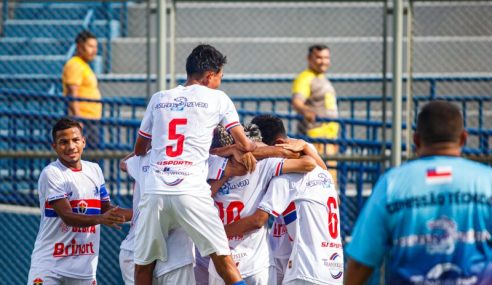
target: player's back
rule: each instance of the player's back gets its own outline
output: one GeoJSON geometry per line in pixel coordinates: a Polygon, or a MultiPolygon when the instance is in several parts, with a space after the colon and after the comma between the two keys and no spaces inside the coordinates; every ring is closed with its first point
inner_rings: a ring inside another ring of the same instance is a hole
{"type": "MultiPolygon", "coordinates": [[[[250,216],[256,211],[259,204],[264,195],[270,181],[272,177],[280,175],[283,163],[283,158],[266,158],[258,162],[255,171],[242,176],[231,177],[227,180],[214,197],[215,202],[224,225],[226,225],[238,220],[242,217],[250,216]]],[[[237,266],[243,277],[253,275],[274,263],[269,254],[269,247],[266,227],[261,228],[244,235],[229,238],[229,245],[232,251],[232,256],[237,266]],[[263,256],[261,260],[256,257],[263,256]]],[[[216,272],[211,263],[211,269],[210,273],[217,277],[219,276],[216,272]]]]}
{"type": "Polygon", "coordinates": [[[492,168],[457,157],[432,156],[422,158],[404,165],[387,173],[383,178],[379,186],[387,191],[375,194],[384,196],[379,200],[385,201],[388,220],[388,229],[392,246],[389,263],[390,279],[395,282],[404,283],[435,279],[474,283],[490,282],[480,278],[492,277],[491,263],[492,257],[492,247],[490,243],[492,228],[492,168]]]}
{"type": "Polygon", "coordinates": [[[190,86],[179,86],[173,89],[154,94],[149,104],[140,129],[139,134],[152,139],[151,166],[153,170],[149,176],[154,181],[146,182],[146,193],[159,193],[176,194],[177,186],[181,189],[191,189],[188,193],[192,191],[203,191],[207,173],[206,163],[214,129],[220,122],[228,129],[239,125],[237,112],[231,100],[224,92],[199,85],[190,86]]]}

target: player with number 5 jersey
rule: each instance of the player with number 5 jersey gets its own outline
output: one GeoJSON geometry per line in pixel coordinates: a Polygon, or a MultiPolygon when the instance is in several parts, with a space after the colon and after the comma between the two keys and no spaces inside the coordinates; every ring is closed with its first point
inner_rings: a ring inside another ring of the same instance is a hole
{"type": "Polygon", "coordinates": [[[189,56],[186,62],[187,80],[185,85],[154,94],[149,103],[141,125],[135,147],[135,155],[145,155],[150,147],[150,170],[145,179],[143,196],[139,206],[142,222],[137,225],[135,252],[135,266],[136,285],[151,284],[153,267],[156,260],[167,261],[167,247],[163,242],[172,228],[181,226],[193,240],[202,256],[210,255],[221,276],[227,284],[242,284],[240,275],[232,260],[225,233],[210,195],[210,187],[207,183],[207,162],[214,128],[219,124],[223,124],[234,138],[240,149],[245,152],[254,150],[255,146],[246,136],[233,103],[225,93],[216,89],[220,86],[223,73],[222,68],[227,58],[210,45],[198,45],[189,56]]]}

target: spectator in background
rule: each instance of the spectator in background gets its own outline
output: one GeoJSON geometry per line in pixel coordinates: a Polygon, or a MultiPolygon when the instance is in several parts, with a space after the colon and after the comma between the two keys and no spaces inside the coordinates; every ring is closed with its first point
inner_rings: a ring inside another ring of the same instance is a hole
{"type": "MultiPolygon", "coordinates": [[[[88,31],[82,31],[77,36],[75,40],[76,44],[76,53],[64,66],[62,77],[63,93],[66,97],[100,100],[101,97],[96,76],[89,65],[90,62],[94,60],[97,55],[98,45],[96,37],[88,31]]],[[[101,119],[102,113],[102,104],[95,102],[71,101],[69,104],[69,115],[88,120],[97,120],[101,119]]],[[[92,149],[98,147],[100,140],[100,129],[97,123],[91,121],[84,126],[86,130],[86,136],[89,143],[88,147],[92,149]]]]}
{"type": "MultiPolygon", "coordinates": [[[[298,133],[312,138],[333,139],[337,139],[339,128],[338,122],[316,122],[316,118],[338,118],[338,113],[335,90],[330,81],[327,79],[325,74],[330,65],[330,49],[325,45],[316,44],[309,47],[307,56],[308,68],[299,74],[293,82],[292,91],[292,106],[298,113],[304,117],[303,121],[299,122],[298,127],[298,133]]],[[[337,153],[338,147],[332,144],[314,144],[321,155],[333,155],[337,153]]],[[[337,176],[337,171],[331,168],[330,172],[336,184],[337,176]]],[[[330,167],[336,167],[336,161],[327,162],[330,167]]]]}
{"type": "Polygon", "coordinates": [[[357,221],[347,252],[350,258],[346,278],[346,285],[364,284],[373,269],[380,266],[385,256],[388,258],[385,269],[389,284],[492,284],[492,246],[491,242],[492,224],[492,169],[487,166],[461,158],[461,149],[465,143],[467,136],[460,110],[453,104],[442,101],[436,101],[425,105],[418,116],[414,141],[419,158],[394,169],[382,176],[357,221]]]}

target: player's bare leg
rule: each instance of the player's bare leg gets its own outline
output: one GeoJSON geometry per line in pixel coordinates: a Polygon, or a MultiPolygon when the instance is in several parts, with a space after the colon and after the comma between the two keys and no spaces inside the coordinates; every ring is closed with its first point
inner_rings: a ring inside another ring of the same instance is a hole
{"type": "Polygon", "coordinates": [[[215,252],[209,255],[214,264],[215,268],[217,272],[224,281],[226,285],[232,285],[242,280],[242,278],[231,256],[229,255],[217,255],[215,252]]]}
{"type": "Polygon", "coordinates": [[[155,266],[156,262],[155,261],[151,263],[146,265],[141,265],[135,264],[135,285],[152,285],[153,279],[153,273],[155,266]]]}

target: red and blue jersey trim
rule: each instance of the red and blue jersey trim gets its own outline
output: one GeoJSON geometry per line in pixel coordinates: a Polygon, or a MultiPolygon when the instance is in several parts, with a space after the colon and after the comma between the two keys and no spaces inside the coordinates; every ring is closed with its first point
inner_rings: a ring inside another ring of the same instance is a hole
{"type": "Polygon", "coordinates": [[[283,173],[282,172],[284,162],[284,160],[283,160],[277,164],[274,176],[279,176],[283,173]]]}
{"type": "Polygon", "coordinates": [[[297,219],[295,203],[293,202],[291,202],[287,208],[282,214],[283,215],[285,224],[287,225],[293,222],[297,219]]]}
{"type": "Polygon", "coordinates": [[[152,135],[141,130],[140,131],[139,129],[138,134],[143,137],[148,139],[152,139],[152,135]]]}
{"type": "MultiPolygon", "coordinates": [[[[69,201],[72,208],[72,212],[80,214],[89,215],[96,215],[101,214],[101,201],[98,199],[87,199],[85,200],[73,200],[69,201]]],[[[57,213],[53,208],[47,200],[45,203],[45,209],[44,211],[45,217],[58,217],[57,213]]]]}
{"type": "Polygon", "coordinates": [[[225,127],[226,131],[228,131],[234,127],[238,126],[239,125],[241,124],[237,121],[233,121],[235,122],[232,122],[226,125],[225,127]]]}

